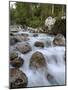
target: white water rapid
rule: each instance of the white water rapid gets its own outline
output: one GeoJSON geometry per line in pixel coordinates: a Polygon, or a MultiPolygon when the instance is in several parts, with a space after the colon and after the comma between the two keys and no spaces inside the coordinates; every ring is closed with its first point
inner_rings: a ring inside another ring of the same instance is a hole
{"type": "MultiPolygon", "coordinates": [[[[55,37],[50,35],[44,34],[38,34],[38,36],[34,37],[33,34],[34,33],[24,32],[21,31],[15,34],[17,34],[25,33],[29,34],[29,39],[28,41],[24,41],[28,43],[29,43],[32,48],[32,51],[28,52],[27,54],[23,54],[20,52],[16,50],[16,51],[20,57],[22,57],[24,59],[24,63],[20,69],[21,70],[25,73],[28,78],[28,83],[27,87],[43,86],[47,86],[58,85],[65,85],[65,62],[64,57],[65,59],[64,55],[65,57],[65,46],[53,46],[53,43],[52,42],[54,38],[55,37]],[[33,53],[35,52],[37,51],[41,52],[44,56],[45,59],[47,63],[47,68],[45,67],[40,69],[34,70],[30,69],[29,66],[30,59],[33,53]],[[36,47],[34,45],[35,41],[40,41],[44,42],[45,47],[44,48],[36,47]],[[47,78],[47,74],[51,74],[50,75],[54,77],[49,80],[47,78]]],[[[19,43],[23,43],[23,41],[21,42],[19,42],[12,46],[10,46],[10,49],[11,51],[15,49],[16,45],[19,43]]]]}

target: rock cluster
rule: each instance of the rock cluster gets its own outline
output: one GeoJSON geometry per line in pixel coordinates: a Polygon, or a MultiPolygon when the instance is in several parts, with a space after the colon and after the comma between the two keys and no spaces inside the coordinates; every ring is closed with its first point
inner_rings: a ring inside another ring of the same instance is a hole
{"type": "Polygon", "coordinates": [[[24,72],[23,72],[20,70],[15,68],[11,68],[10,71],[9,75],[10,73],[10,89],[21,88],[26,87],[28,83],[28,79],[24,72]]]}

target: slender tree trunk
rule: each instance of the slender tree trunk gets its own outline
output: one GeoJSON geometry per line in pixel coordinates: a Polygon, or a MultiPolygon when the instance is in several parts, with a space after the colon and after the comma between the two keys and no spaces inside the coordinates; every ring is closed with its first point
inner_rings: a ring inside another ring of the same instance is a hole
{"type": "Polygon", "coordinates": [[[52,16],[54,13],[54,5],[52,5],[52,16]]]}
{"type": "Polygon", "coordinates": [[[64,14],[64,4],[62,7],[62,17],[64,14]]]}

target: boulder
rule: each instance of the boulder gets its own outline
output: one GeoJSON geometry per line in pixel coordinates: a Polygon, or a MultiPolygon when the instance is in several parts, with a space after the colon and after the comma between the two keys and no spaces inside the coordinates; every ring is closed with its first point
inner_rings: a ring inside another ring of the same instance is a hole
{"type": "Polygon", "coordinates": [[[53,44],[57,46],[64,46],[65,44],[65,39],[63,35],[61,34],[57,34],[53,41],[53,44]]]}
{"type": "Polygon", "coordinates": [[[48,30],[51,30],[52,26],[55,24],[56,20],[57,19],[50,17],[52,16],[50,16],[46,18],[45,23],[45,27],[48,27],[48,30]]]}
{"type": "Polygon", "coordinates": [[[18,54],[16,52],[12,52],[11,54],[10,52],[10,60],[12,60],[18,57],[18,54]]]}
{"type": "Polygon", "coordinates": [[[31,57],[30,62],[30,66],[29,64],[30,68],[37,68],[35,69],[40,68],[46,66],[46,62],[44,57],[42,53],[37,51],[38,52],[33,53],[33,55],[31,57]]]}
{"type": "Polygon", "coordinates": [[[15,38],[16,39],[21,42],[22,41],[26,41],[30,39],[26,36],[20,35],[16,35],[15,38]]]}
{"type": "Polygon", "coordinates": [[[44,43],[40,41],[36,41],[34,45],[34,46],[39,47],[44,47],[44,43]]]}
{"type": "Polygon", "coordinates": [[[16,46],[16,47],[21,53],[25,54],[32,50],[30,45],[27,43],[23,43],[16,46]]]}
{"type": "Polygon", "coordinates": [[[24,72],[23,72],[20,70],[15,68],[11,68],[10,71],[9,76],[10,74],[10,89],[22,88],[27,87],[28,81],[28,79],[24,72]]]}
{"type": "Polygon", "coordinates": [[[18,40],[14,37],[12,37],[14,36],[10,37],[10,45],[13,45],[17,43],[18,42],[20,41],[18,40]]]}
{"type": "Polygon", "coordinates": [[[14,67],[18,68],[22,66],[24,62],[24,60],[23,59],[19,57],[18,59],[18,57],[12,60],[10,60],[10,64],[14,67]]]}

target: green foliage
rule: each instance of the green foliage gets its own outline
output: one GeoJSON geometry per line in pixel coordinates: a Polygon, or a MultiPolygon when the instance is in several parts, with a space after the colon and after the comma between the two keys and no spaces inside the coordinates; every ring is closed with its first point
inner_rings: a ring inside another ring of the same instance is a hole
{"type": "Polygon", "coordinates": [[[35,28],[38,27],[42,27],[44,24],[45,19],[49,16],[51,16],[55,17],[56,15],[56,17],[63,16],[64,12],[63,7],[66,7],[63,5],[57,5],[47,4],[33,3],[28,3],[20,2],[16,2],[16,9],[10,8],[10,18],[11,24],[18,24],[30,26],[35,28]],[[54,8],[51,7],[54,6],[54,8]],[[63,9],[63,14],[62,12],[63,9]],[[55,10],[52,10],[53,9],[55,10]]]}
{"type": "Polygon", "coordinates": [[[66,19],[58,19],[55,23],[54,27],[52,29],[52,33],[55,34],[61,33],[62,34],[66,37],[66,19]]]}
{"type": "Polygon", "coordinates": [[[16,20],[15,22],[15,10],[12,8],[10,8],[10,24],[15,24],[16,20]]]}

